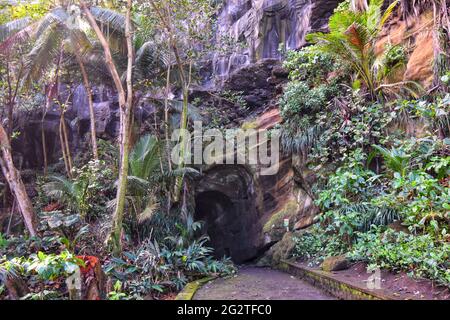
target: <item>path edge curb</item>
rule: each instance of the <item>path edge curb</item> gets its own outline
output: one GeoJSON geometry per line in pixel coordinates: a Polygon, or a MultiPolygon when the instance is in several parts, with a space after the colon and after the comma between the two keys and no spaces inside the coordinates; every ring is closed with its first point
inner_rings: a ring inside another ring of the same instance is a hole
{"type": "Polygon", "coordinates": [[[384,294],[356,286],[347,282],[342,281],[335,278],[328,272],[310,269],[285,260],[281,260],[277,267],[279,269],[305,281],[313,285],[342,300],[398,300],[397,297],[384,294]]]}
{"type": "Polygon", "coordinates": [[[217,279],[217,277],[211,276],[210,277],[206,277],[189,283],[185,286],[181,292],[179,292],[175,299],[176,300],[193,300],[193,298],[196,292],[203,286],[207,283],[216,279],[217,279]]]}

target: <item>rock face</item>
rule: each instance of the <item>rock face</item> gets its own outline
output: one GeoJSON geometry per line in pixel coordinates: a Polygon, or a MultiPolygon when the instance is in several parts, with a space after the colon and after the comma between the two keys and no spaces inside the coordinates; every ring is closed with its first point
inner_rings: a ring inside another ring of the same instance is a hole
{"type": "MultiPolygon", "coordinates": [[[[258,257],[279,240],[288,241],[286,234],[291,234],[291,230],[304,228],[312,224],[314,216],[317,212],[312,199],[302,187],[295,182],[291,156],[285,156],[280,159],[278,172],[272,175],[263,175],[261,165],[217,165],[205,169],[202,176],[195,184],[195,191],[191,196],[194,203],[196,219],[205,221],[205,230],[210,238],[210,244],[219,258],[225,255],[229,256],[237,263],[247,262],[258,257]]],[[[261,114],[254,122],[256,129],[270,129],[280,122],[280,118],[277,109],[271,109],[261,114]]],[[[278,249],[281,245],[277,245],[268,255],[270,261],[279,259],[278,249]]],[[[294,248],[290,243],[289,250],[294,248]]]]}
{"type": "Polygon", "coordinates": [[[414,81],[419,83],[426,88],[432,87],[434,78],[433,62],[435,58],[434,45],[434,36],[433,13],[430,9],[418,15],[405,20],[400,17],[394,17],[385,28],[377,44],[377,51],[380,52],[389,44],[394,45],[402,45],[409,53],[408,62],[405,68],[395,76],[392,82],[409,81],[414,81]]]}
{"type": "Polygon", "coordinates": [[[348,260],[345,256],[346,255],[342,255],[340,256],[330,257],[324,260],[321,266],[321,269],[328,272],[344,270],[349,268],[350,264],[348,260]]]}
{"type": "Polygon", "coordinates": [[[229,39],[240,44],[236,50],[230,54],[216,53],[213,60],[214,75],[220,80],[227,79],[232,72],[242,67],[263,59],[280,59],[281,55],[279,49],[286,50],[299,48],[305,44],[305,37],[308,32],[326,29],[328,19],[341,0],[227,0],[219,15],[217,24],[219,27],[217,37],[221,39],[229,39]]]}
{"type": "Polygon", "coordinates": [[[295,244],[294,237],[301,236],[301,234],[297,233],[287,232],[280,241],[275,244],[258,260],[257,265],[261,267],[277,267],[282,260],[287,260],[291,258],[295,248],[296,242],[295,244]]]}

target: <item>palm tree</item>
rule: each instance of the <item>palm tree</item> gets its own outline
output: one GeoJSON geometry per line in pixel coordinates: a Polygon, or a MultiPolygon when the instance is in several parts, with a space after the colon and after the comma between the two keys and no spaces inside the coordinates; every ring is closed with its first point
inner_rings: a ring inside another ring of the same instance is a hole
{"type": "MultiPolygon", "coordinates": [[[[85,65],[86,56],[90,52],[94,45],[87,35],[86,31],[82,27],[83,17],[80,8],[69,1],[52,9],[39,20],[34,22],[30,17],[12,21],[0,27],[0,53],[11,49],[11,47],[19,43],[34,41],[34,45],[28,56],[26,82],[28,83],[39,78],[54,65],[56,61],[60,61],[59,57],[64,54],[74,56],[81,72],[83,84],[87,92],[89,107],[92,150],[94,158],[98,160],[98,155],[95,125],[95,116],[93,104],[92,92],[87,71],[85,65]]],[[[112,10],[95,7],[90,7],[90,12],[95,19],[109,30],[109,39],[123,39],[124,35],[123,25],[125,18],[120,14],[112,10]]],[[[43,141],[44,159],[46,154],[45,140],[43,141]]],[[[57,83],[52,83],[50,87],[57,87],[57,83]]],[[[51,96],[46,100],[51,103],[51,96]]],[[[119,45],[122,41],[115,41],[119,45]]]]}
{"type": "Polygon", "coordinates": [[[129,162],[129,174],[128,178],[129,184],[129,194],[127,197],[128,201],[132,206],[139,221],[146,219],[151,216],[157,206],[156,202],[152,198],[151,194],[152,184],[156,176],[160,176],[161,171],[160,168],[160,144],[154,136],[150,135],[142,136],[130,153],[129,162]]]}
{"type": "Polygon", "coordinates": [[[313,33],[308,36],[308,40],[316,44],[317,50],[333,55],[341,61],[348,63],[365,85],[373,99],[382,88],[380,85],[384,79],[382,73],[377,71],[384,69],[380,67],[380,60],[375,53],[375,46],[378,35],[396,7],[399,1],[395,1],[382,13],[383,0],[371,0],[366,9],[363,10],[368,1],[351,1],[355,10],[341,11],[335,13],[330,19],[329,25],[330,33],[313,33]]]}

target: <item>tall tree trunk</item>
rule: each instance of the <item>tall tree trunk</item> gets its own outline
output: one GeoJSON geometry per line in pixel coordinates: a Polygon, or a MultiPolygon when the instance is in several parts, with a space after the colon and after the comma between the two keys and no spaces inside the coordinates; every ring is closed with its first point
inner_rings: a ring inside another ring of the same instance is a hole
{"type": "Polygon", "coordinates": [[[366,0],[351,0],[350,2],[350,6],[353,11],[358,12],[363,12],[367,10],[368,8],[368,1],[366,0]]]}
{"type": "Polygon", "coordinates": [[[59,128],[60,141],[63,159],[66,171],[68,177],[71,178],[71,171],[69,168],[68,159],[67,159],[65,142],[64,139],[62,123],[64,121],[62,116],[61,114],[59,128]]]}
{"type": "Polygon", "coordinates": [[[72,92],[69,92],[64,105],[60,105],[60,113],[61,111],[60,120],[60,124],[59,129],[61,146],[63,158],[65,165],[67,174],[69,178],[72,178],[72,162],[69,143],[68,138],[67,129],[65,121],[65,116],[66,108],[72,95],[72,92]]]}
{"type": "Polygon", "coordinates": [[[61,47],[54,76],[54,80],[50,83],[49,92],[48,92],[41,120],[41,129],[42,149],[43,153],[44,171],[44,176],[47,176],[48,165],[47,146],[45,134],[45,129],[44,125],[46,116],[49,109],[51,105],[53,97],[58,96],[59,84],[59,73],[63,52],[63,48],[61,47]]]}
{"type": "MultiPolygon", "coordinates": [[[[165,135],[165,150],[167,158],[168,168],[169,173],[173,172],[172,171],[171,154],[170,129],[169,120],[169,99],[170,87],[171,67],[170,62],[167,69],[166,86],[165,94],[164,109],[164,113],[165,135]]],[[[170,214],[172,191],[170,187],[167,196],[167,214],[170,214]]]]}
{"type": "Polygon", "coordinates": [[[112,233],[113,247],[113,252],[118,255],[121,251],[121,238],[123,218],[127,185],[127,181],[129,165],[129,151],[130,129],[130,125],[132,113],[133,101],[132,73],[133,63],[133,52],[132,39],[131,20],[132,0],[127,0],[127,8],[125,29],[128,55],[128,60],[126,80],[127,86],[127,99],[125,108],[121,110],[123,121],[122,130],[122,144],[123,148],[121,158],[121,165],[119,175],[119,184],[117,194],[117,203],[114,215],[114,221],[112,233]]]}
{"type": "Polygon", "coordinates": [[[88,76],[84,65],[79,53],[79,49],[75,48],[75,55],[81,71],[84,84],[87,94],[89,107],[90,121],[91,140],[93,155],[95,160],[99,159],[98,155],[98,151],[96,133],[96,123],[94,110],[92,94],[92,90],[90,85],[88,76]]]}
{"type": "Polygon", "coordinates": [[[114,63],[110,49],[109,44],[105,36],[97,24],[95,19],[89,9],[86,3],[82,0],[80,0],[80,4],[83,11],[90,25],[95,32],[104,50],[105,61],[110,72],[117,91],[118,91],[119,106],[123,108],[126,104],[126,97],[124,88],[120,79],[120,76],[114,63]]]}
{"type": "Polygon", "coordinates": [[[68,166],[70,171],[70,173],[69,177],[71,177],[72,174],[71,174],[73,166],[72,163],[72,159],[68,137],[68,133],[66,124],[65,119],[65,110],[62,116],[62,131],[64,140],[64,144],[66,149],[66,153],[68,162],[68,166]]]}
{"type": "Polygon", "coordinates": [[[0,147],[1,153],[0,160],[0,164],[3,174],[8,182],[9,186],[15,197],[19,208],[23,217],[26,226],[31,236],[36,236],[37,234],[36,230],[37,222],[36,216],[22,180],[20,174],[14,165],[11,150],[10,142],[7,134],[2,124],[0,122],[0,147]]]}
{"type": "Polygon", "coordinates": [[[108,67],[118,92],[119,100],[120,119],[121,123],[120,128],[120,135],[119,139],[120,143],[121,159],[119,174],[119,181],[116,199],[116,206],[113,219],[113,226],[110,239],[112,240],[113,252],[116,255],[121,252],[121,238],[126,191],[127,186],[128,168],[129,165],[128,160],[129,154],[130,124],[132,112],[132,99],[133,95],[132,88],[132,77],[133,55],[132,41],[131,16],[132,0],[127,0],[127,9],[125,29],[126,35],[128,54],[127,79],[127,96],[125,96],[125,92],[115,65],[113,61],[108,42],[88,8],[85,2],[81,0],[80,4],[91,26],[94,30],[101,43],[104,50],[105,58],[108,67]]]}
{"type": "Polygon", "coordinates": [[[170,135],[169,114],[169,103],[170,83],[171,71],[171,67],[170,62],[167,68],[166,85],[165,93],[164,108],[164,124],[165,128],[166,152],[167,157],[169,172],[173,171],[172,170],[171,159],[170,146],[171,148],[170,139],[170,135]]]}

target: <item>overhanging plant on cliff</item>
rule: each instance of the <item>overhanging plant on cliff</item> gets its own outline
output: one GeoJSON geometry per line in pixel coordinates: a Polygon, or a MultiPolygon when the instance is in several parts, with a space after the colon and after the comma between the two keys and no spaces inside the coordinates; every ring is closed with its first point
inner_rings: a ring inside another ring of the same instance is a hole
{"type": "Polygon", "coordinates": [[[331,55],[340,61],[349,64],[352,69],[365,86],[371,98],[375,99],[381,93],[389,89],[393,85],[385,85],[384,81],[387,75],[383,66],[386,52],[379,56],[376,55],[375,48],[377,38],[386,23],[392,14],[399,1],[394,1],[383,13],[382,9],[384,0],[371,0],[369,4],[357,10],[342,10],[335,12],[330,19],[329,25],[330,33],[325,33],[319,32],[308,35],[307,39],[315,44],[315,48],[320,51],[331,55]]]}

